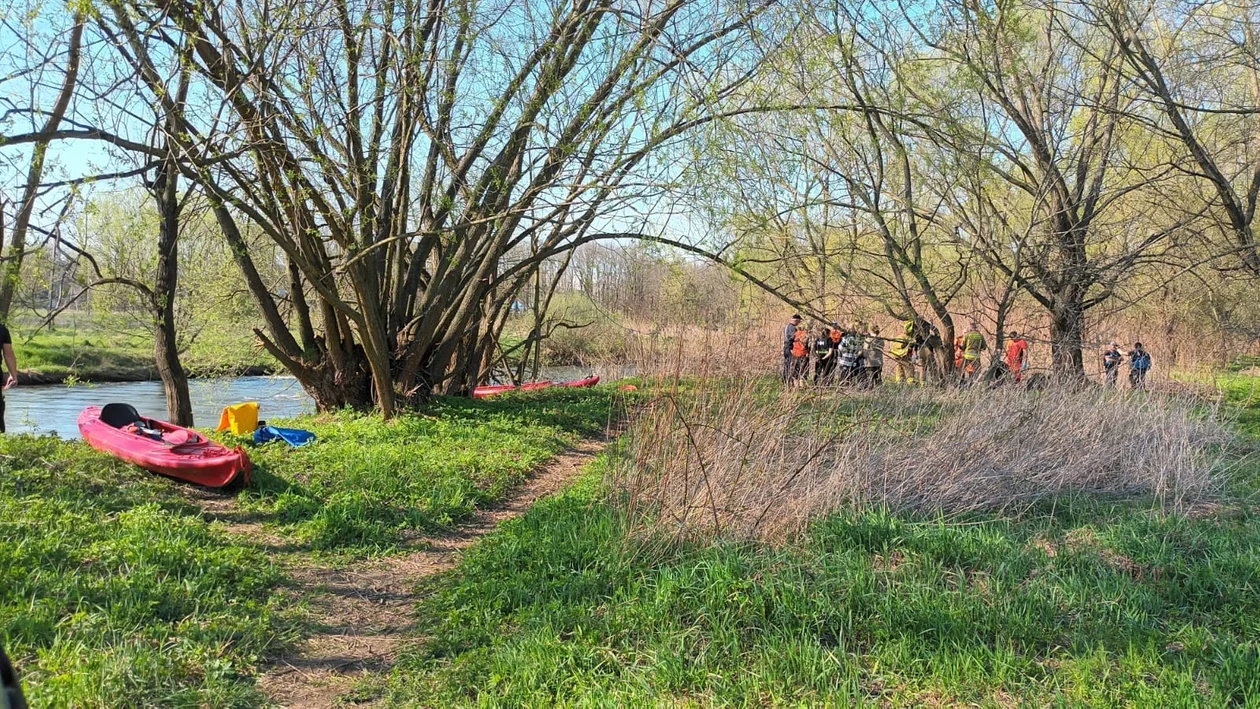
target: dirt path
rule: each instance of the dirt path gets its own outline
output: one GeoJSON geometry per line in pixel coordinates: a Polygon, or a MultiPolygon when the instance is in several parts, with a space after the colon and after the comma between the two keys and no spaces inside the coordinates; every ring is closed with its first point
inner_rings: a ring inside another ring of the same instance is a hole
{"type": "MultiPolygon", "coordinates": [[[[416,538],[408,545],[416,550],[385,559],[357,563],[347,567],[335,568],[315,564],[300,554],[289,555],[286,569],[300,595],[307,600],[315,617],[315,632],[291,654],[280,658],[259,678],[259,686],[278,705],[305,709],[334,706],[338,696],[358,677],[388,670],[412,635],[414,597],[413,591],[421,579],[453,568],[459,562],[460,554],[505,521],[522,515],[538,500],[563,489],[606,444],[601,441],[586,441],[538,470],[498,506],[478,511],[471,522],[448,536],[416,538]]],[[[239,513],[233,499],[197,496],[195,501],[230,532],[245,535],[276,551],[284,551],[284,540],[266,533],[259,522],[239,513]]]]}

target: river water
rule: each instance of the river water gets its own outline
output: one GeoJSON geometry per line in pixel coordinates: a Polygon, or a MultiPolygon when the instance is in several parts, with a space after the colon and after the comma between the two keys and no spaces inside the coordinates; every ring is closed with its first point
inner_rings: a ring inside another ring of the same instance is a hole
{"type": "MultiPolygon", "coordinates": [[[[130,403],[144,416],[161,419],[167,419],[165,399],[160,381],[143,382],[31,386],[20,386],[5,392],[7,431],[14,433],[53,433],[65,439],[78,438],[77,417],[85,407],[116,402],[130,403]]],[[[252,377],[198,379],[190,381],[190,394],[194,410],[194,425],[203,428],[216,426],[221,410],[227,405],[253,401],[259,402],[261,419],[283,419],[314,411],[314,403],[293,377],[252,377]]],[[[631,369],[623,367],[586,368],[568,367],[546,367],[542,377],[560,381],[583,378],[593,371],[601,375],[605,382],[630,375],[631,369]]]]}
{"type": "MultiPolygon", "coordinates": [[[[167,419],[167,409],[161,383],[157,381],[144,382],[34,386],[19,386],[5,392],[7,431],[17,433],[54,433],[63,438],[78,438],[77,417],[85,407],[116,402],[131,403],[144,416],[167,419]]],[[[314,411],[314,403],[294,378],[288,377],[201,378],[190,382],[190,393],[194,410],[194,424],[199,427],[212,427],[217,424],[222,407],[256,400],[260,405],[260,419],[286,418],[314,411]]]]}

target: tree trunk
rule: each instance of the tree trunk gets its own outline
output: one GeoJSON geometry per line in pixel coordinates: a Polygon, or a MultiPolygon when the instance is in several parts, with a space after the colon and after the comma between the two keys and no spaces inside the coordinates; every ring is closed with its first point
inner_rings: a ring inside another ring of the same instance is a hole
{"type": "Polygon", "coordinates": [[[1051,316],[1052,371],[1056,379],[1067,381],[1083,379],[1085,375],[1083,361],[1084,307],[1079,297],[1075,297],[1072,290],[1058,295],[1053,305],[1051,316]]]}
{"type": "Polygon", "coordinates": [[[948,385],[957,383],[957,373],[954,366],[955,362],[953,345],[956,335],[956,329],[951,317],[942,322],[941,335],[943,342],[938,354],[938,359],[942,376],[942,384],[948,385]]]}
{"type": "Polygon", "coordinates": [[[160,168],[153,186],[160,218],[158,246],[158,262],[153,294],[155,322],[155,361],[163,386],[170,422],[182,426],[194,425],[187,375],[180,361],[176,329],[174,304],[177,295],[178,273],[178,242],[179,226],[178,169],[172,154],[160,168]]]}

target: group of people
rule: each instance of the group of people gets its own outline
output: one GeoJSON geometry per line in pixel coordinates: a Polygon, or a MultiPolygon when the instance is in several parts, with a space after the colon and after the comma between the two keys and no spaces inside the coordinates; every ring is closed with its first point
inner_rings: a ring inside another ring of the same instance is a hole
{"type": "MultiPolygon", "coordinates": [[[[813,383],[856,383],[870,386],[881,383],[885,354],[885,342],[890,343],[886,354],[892,365],[892,381],[912,383],[929,379],[942,380],[940,368],[949,364],[938,363],[933,353],[947,353],[938,331],[927,322],[905,320],[902,333],[892,338],[881,337],[879,328],[855,321],[847,329],[834,322],[813,333],[802,325],[801,315],[794,315],[783,330],[783,380],[790,384],[806,382],[810,377],[811,363],[813,383]]],[[[1019,332],[1008,332],[1002,360],[991,371],[981,361],[989,346],[976,321],[972,320],[967,331],[953,340],[953,365],[960,384],[967,386],[987,375],[999,381],[1024,382],[1029,368],[1029,343],[1019,332]]],[[[1129,379],[1132,389],[1142,389],[1151,366],[1151,356],[1138,341],[1128,353],[1121,353],[1118,343],[1112,342],[1103,354],[1104,383],[1116,386],[1122,362],[1129,361],[1129,379]]]]}
{"type": "Polygon", "coordinates": [[[879,335],[879,327],[867,328],[862,322],[854,321],[847,329],[834,322],[821,328],[821,332],[812,335],[807,328],[801,327],[801,318],[796,314],[784,329],[784,381],[790,383],[803,382],[809,378],[811,361],[813,366],[812,379],[813,383],[860,383],[870,385],[881,383],[885,342],[879,335]]]}
{"type": "Polygon", "coordinates": [[[1121,352],[1119,343],[1112,341],[1102,353],[1103,375],[1105,386],[1116,387],[1121,367],[1126,359],[1129,364],[1129,379],[1130,387],[1135,390],[1144,389],[1146,377],[1151,368],[1152,363],[1150,353],[1146,350],[1141,342],[1135,342],[1132,349],[1127,352],[1121,352]]]}
{"type": "MultiPolygon", "coordinates": [[[[891,338],[881,337],[879,328],[855,320],[847,329],[834,322],[821,328],[821,333],[814,334],[802,325],[800,315],[794,315],[785,327],[783,335],[783,379],[787,384],[801,383],[808,380],[812,363],[813,383],[855,383],[869,386],[882,383],[886,341],[891,344],[886,353],[892,365],[893,381],[911,383],[925,381],[936,367],[933,355],[942,345],[940,336],[929,324],[910,320],[904,321],[901,335],[891,338]]],[[[965,386],[984,374],[981,358],[989,346],[974,320],[969,330],[955,340],[955,368],[965,386]]],[[[1010,333],[1005,355],[1004,366],[999,374],[1008,375],[1017,382],[1021,382],[1028,367],[1028,343],[1017,333],[1010,333]]]]}

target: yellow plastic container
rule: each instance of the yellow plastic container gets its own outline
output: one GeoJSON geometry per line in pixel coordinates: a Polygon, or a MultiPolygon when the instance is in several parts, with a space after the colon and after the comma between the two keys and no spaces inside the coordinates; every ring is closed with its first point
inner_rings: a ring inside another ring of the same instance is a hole
{"type": "Polygon", "coordinates": [[[226,407],[223,409],[217,431],[229,430],[236,435],[252,434],[258,427],[258,416],[259,404],[254,401],[226,407]]]}

